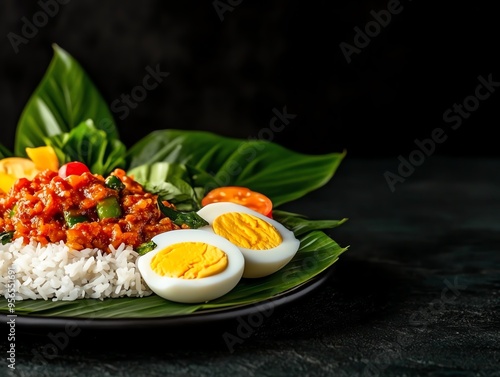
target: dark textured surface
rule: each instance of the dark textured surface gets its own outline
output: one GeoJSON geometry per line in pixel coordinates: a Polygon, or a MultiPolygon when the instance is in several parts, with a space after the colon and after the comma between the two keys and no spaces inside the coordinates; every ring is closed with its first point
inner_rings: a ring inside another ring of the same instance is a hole
{"type": "Polygon", "coordinates": [[[126,116],[120,111],[114,115],[124,141],[130,145],[150,131],[162,128],[206,130],[243,138],[270,137],[261,131],[270,126],[274,109],[296,115],[283,131],[273,133],[273,140],[295,150],[310,153],[323,153],[348,149],[352,155],[364,157],[408,155],[415,147],[414,140],[428,138],[435,127],[446,127],[453,142],[441,144],[436,154],[498,156],[497,140],[494,134],[500,100],[496,83],[492,95],[481,101],[455,133],[443,119],[444,112],[475,94],[479,76],[491,76],[495,83],[500,82],[500,55],[495,51],[500,42],[498,15],[493,2],[426,2],[405,0],[316,1],[282,0],[269,1],[215,0],[211,1],[113,0],[57,1],[66,4],[25,44],[19,45],[17,54],[8,38],[9,33],[22,34],[23,26],[40,11],[40,3],[57,4],[56,0],[5,0],[0,2],[0,110],[2,120],[0,143],[13,146],[15,128],[23,107],[44,73],[52,56],[51,43],[58,43],[80,62],[110,105],[141,84],[146,74],[145,67],[160,67],[171,74],[126,116]],[[339,46],[343,42],[355,47],[356,28],[360,30],[374,24],[373,12],[386,13],[390,4],[401,4],[401,11],[348,62],[339,46]],[[221,20],[213,4],[235,4],[221,20]]]}
{"type": "MultiPolygon", "coordinates": [[[[335,218],[348,217],[350,221],[328,233],[342,245],[350,245],[350,250],[335,264],[330,280],[304,298],[274,311],[256,326],[246,331],[241,324],[250,318],[235,319],[215,325],[153,331],[132,331],[126,328],[113,331],[84,331],[48,357],[35,359],[33,349],[43,354],[55,349],[49,334],[57,334],[61,329],[25,330],[18,327],[16,371],[9,374],[4,355],[0,361],[0,375],[31,376],[288,376],[500,376],[500,179],[498,175],[500,160],[428,158],[429,159],[391,193],[383,174],[397,169],[397,160],[366,160],[346,159],[333,179],[328,185],[286,208],[314,218],[335,218]],[[241,341],[229,348],[222,335],[228,332],[240,336],[241,341]]],[[[0,352],[5,355],[7,342],[1,341],[0,352]]]]}

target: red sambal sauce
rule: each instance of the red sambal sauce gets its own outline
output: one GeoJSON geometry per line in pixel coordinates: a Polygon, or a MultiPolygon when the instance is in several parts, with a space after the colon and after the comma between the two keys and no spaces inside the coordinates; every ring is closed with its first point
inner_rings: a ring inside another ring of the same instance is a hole
{"type": "MultiPolygon", "coordinates": [[[[111,244],[115,249],[123,243],[135,248],[160,233],[181,228],[162,214],[157,205],[157,195],[145,191],[143,186],[130,177],[121,169],[115,169],[110,175],[119,179],[123,185],[119,190],[108,187],[103,176],[86,172],[80,175],[73,175],[62,179],[57,172],[46,170],[40,173],[31,180],[24,178],[18,179],[8,194],[0,194],[0,232],[13,231],[13,239],[22,238],[37,242],[43,245],[62,241],[69,247],[76,250],[88,248],[97,248],[109,253],[111,244]],[[120,208],[102,209],[102,203],[107,201],[120,208]],[[106,217],[106,213],[111,214],[114,217],[106,217]]],[[[176,209],[172,204],[162,201],[166,205],[176,209]]]]}

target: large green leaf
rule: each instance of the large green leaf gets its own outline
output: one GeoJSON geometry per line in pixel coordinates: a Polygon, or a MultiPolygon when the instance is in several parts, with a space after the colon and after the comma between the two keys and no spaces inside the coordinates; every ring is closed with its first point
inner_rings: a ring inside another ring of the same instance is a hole
{"type": "Polygon", "coordinates": [[[30,98],[22,113],[17,126],[14,152],[16,156],[26,156],[25,148],[45,145],[44,138],[67,132],[87,119],[92,119],[98,129],[102,129],[110,139],[118,139],[118,134],[113,117],[101,95],[78,62],[62,48],[54,44],[53,46],[54,54],[50,64],[40,83],[30,98]]]}
{"type": "Polygon", "coordinates": [[[297,199],[327,183],[332,177],[346,153],[333,153],[321,155],[310,155],[294,152],[280,145],[265,141],[251,141],[234,138],[224,137],[213,133],[200,131],[168,130],[159,130],[151,133],[139,141],[129,149],[127,157],[129,169],[162,161],[189,165],[214,175],[214,184],[205,188],[206,192],[217,186],[235,185],[244,186],[269,196],[273,202],[275,206],[297,199]]]}
{"type": "MultiPolygon", "coordinates": [[[[243,279],[232,291],[220,298],[204,304],[182,304],[165,300],[156,295],[142,298],[120,298],[101,300],[82,299],[68,302],[64,301],[24,300],[16,301],[15,311],[19,315],[33,315],[45,317],[57,316],[62,317],[87,318],[97,319],[102,318],[151,318],[184,315],[209,309],[221,309],[240,305],[253,304],[272,298],[309,281],[333,265],[349,247],[341,247],[323,232],[317,229],[299,237],[301,242],[299,250],[291,262],[277,272],[264,278],[254,279],[243,279]]],[[[289,221],[295,224],[294,215],[281,213],[283,224],[290,227],[289,221]]],[[[7,299],[0,299],[0,313],[8,314],[7,299]]]]}

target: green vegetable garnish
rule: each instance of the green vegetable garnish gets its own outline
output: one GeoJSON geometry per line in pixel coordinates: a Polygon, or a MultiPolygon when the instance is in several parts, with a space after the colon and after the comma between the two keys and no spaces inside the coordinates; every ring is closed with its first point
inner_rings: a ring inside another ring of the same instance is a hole
{"type": "Polygon", "coordinates": [[[14,231],[8,231],[4,232],[1,232],[0,235],[0,240],[2,245],[12,242],[13,236],[14,231]]]}
{"type": "Polygon", "coordinates": [[[136,252],[140,255],[144,255],[149,252],[155,249],[158,246],[153,241],[149,241],[143,243],[136,248],[136,252]]]}
{"type": "Polygon", "coordinates": [[[194,211],[186,212],[177,211],[164,205],[159,196],[157,202],[160,210],[164,215],[172,220],[177,226],[188,225],[192,229],[196,229],[208,225],[207,221],[201,217],[194,211]]]}

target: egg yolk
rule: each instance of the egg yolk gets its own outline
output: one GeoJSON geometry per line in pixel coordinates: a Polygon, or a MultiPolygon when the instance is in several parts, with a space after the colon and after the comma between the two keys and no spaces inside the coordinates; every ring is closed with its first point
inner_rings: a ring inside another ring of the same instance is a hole
{"type": "Polygon", "coordinates": [[[217,274],[225,270],[228,264],[228,259],[226,253],[217,247],[201,242],[180,242],[182,243],[173,244],[159,251],[152,259],[150,264],[153,271],[162,276],[187,279],[195,279],[207,277],[217,274]]]}
{"type": "Polygon", "coordinates": [[[227,239],[232,243],[240,247],[255,250],[266,250],[276,247],[282,243],[282,237],[275,227],[267,222],[255,216],[244,213],[234,212],[230,212],[221,215],[216,218],[212,225],[215,233],[227,239]]]}

